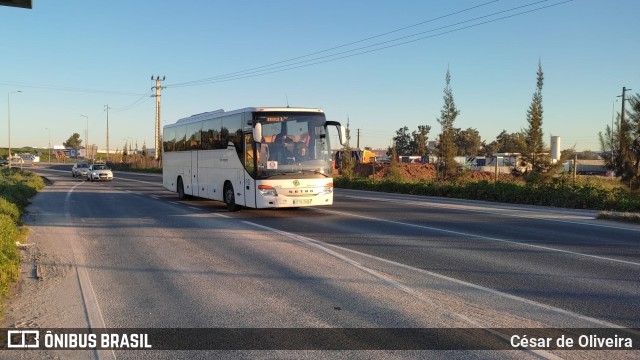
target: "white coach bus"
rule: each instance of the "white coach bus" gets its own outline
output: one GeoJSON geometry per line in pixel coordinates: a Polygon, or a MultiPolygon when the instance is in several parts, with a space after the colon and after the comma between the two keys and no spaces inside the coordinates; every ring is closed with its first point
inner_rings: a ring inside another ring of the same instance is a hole
{"type": "Polygon", "coordinates": [[[163,128],[163,183],[165,188],[178,194],[179,198],[193,196],[223,201],[231,212],[242,206],[254,208],[273,208],[329,205],[333,204],[333,186],[331,148],[327,127],[336,126],[341,145],[346,139],[344,127],[338,122],[326,120],[324,112],[320,109],[288,108],[246,108],[227,112],[220,110],[194,115],[180,120],[163,128]]]}

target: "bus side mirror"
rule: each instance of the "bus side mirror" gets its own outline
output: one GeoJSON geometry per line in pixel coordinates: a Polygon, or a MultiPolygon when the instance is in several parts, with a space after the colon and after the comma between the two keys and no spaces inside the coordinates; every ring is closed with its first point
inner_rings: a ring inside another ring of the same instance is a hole
{"type": "Polygon", "coordinates": [[[346,130],[344,126],[341,125],[337,127],[338,131],[339,139],[341,145],[345,145],[346,143],[346,130]]]}
{"type": "Polygon", "coordinates": [[[339,122],[335,121],[326,121],[325,123],[325,127],[330,126],[336,126],[336,127],[338,131],[339,140],[341,145],[345,145],[345,144],[347,140],[345,127],[340,124],[339,122]]]}
{"type": "Polygon", "coordinates": [[[262,124],[260,123],[256,123],[253,128],[253,141],[258,143],[262,142],[262,124]]]}

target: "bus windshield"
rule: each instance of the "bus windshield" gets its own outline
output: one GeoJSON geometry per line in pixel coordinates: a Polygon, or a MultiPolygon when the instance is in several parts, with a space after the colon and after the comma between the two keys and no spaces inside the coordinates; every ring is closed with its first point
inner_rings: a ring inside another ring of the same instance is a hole
{"type": "Polygon", "coordinates": [[[257,179],[276,178],[288,178],[292,177],[301,178],[331,177],[331,169],[330,144],[326,131],[324,114],[306,113],[269,113],[254,113],[254,122],[261,122],[263,131],[263,139],[257,145],[257,179]]]}

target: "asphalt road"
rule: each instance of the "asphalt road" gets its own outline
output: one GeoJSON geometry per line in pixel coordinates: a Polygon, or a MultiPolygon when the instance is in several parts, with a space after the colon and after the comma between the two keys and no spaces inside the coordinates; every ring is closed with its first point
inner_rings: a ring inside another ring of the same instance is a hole
{"type": "MultiPolygon", "coordinates": [[[[42,267],[68,269],[63,271],[50,271],[62,278],[76,277],[78,281],[59,280],[56,287],[67,286],[62,302],[69,315],[38,320],[37,326],[132,328],[172,327],[323,328],[470,327],[474,328],[587,327],[640,327],[640,285],[640,226],[594,220],[595,212],[485,203],[336,189],[333,207],[226,212],[223,204],[200,199],[181,201],[161,187],[161,176],[115,172],[115,181],[95,184],[70,177],[70,166],[39,167],[34,171],[55,181],[34,198],[26,220],[31,229],[30,239],[46,256],[42,267]]],[[[59,306],[51,305],[40,312],[59,311],[59,306]]],[[[552,358],[548,352],[523,354],[552,358]]],[[[45,289],[56,296],[64,295],[45,289]]]]}

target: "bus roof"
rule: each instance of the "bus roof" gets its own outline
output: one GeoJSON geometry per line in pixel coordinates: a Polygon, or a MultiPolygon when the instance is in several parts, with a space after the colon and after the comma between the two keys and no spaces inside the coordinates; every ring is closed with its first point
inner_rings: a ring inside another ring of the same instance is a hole
{"type": "Polygon", "coordinates": [[[226,112],[222,109],[212,111],[193,115],[188,117],[177,120],[175,124],[166,125],[168,126],[193,122],[216,118],[231,115],[252,112],[300,112],[323,113],[323,110],[318,108],[283,107],[249,107],[226,112]]]}

